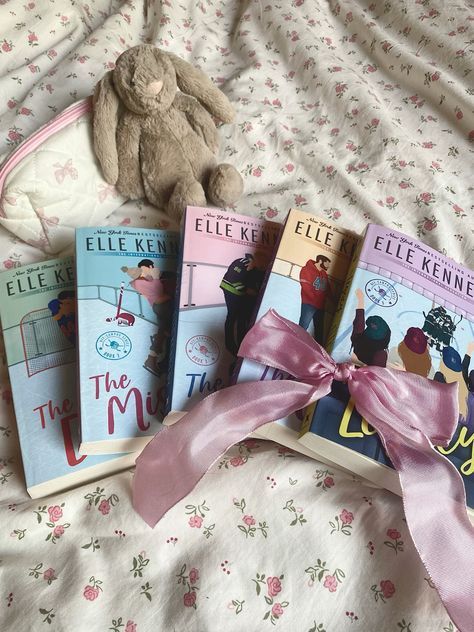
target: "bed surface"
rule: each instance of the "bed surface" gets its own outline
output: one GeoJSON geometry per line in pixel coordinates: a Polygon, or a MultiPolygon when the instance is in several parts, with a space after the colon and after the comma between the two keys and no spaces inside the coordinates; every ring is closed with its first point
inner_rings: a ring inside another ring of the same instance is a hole
{"type": "MultiPolygon", "coordinates": [[[[235,208],[238,212],[282,221],[290,206],[314,212],[360,233],[368,222],[381,223],[419,238],[463,264],[474,267],[474,225],[472,195],[474,132],[472,73],[472,30],[474,7],[468,3],[435,1],[359,2],[189,0],[129,1],[0,0],[0,156],[3,160],[17,144],[68,105],[88,95],[122,50],[146,40],[200,65],[227,94],[237,110],[236,123],[221,127],[221,159],[237,166],[245,180],[245,194],[235,208]]],[[[5,360],[0,367],[0,630],[16,630],[151,632],[155,630],[201,632],[277,629],[306,632],[342,632],[348,630],[411,632],[455,631],[411,543],[399,497],[269,442],[250,440],[232,448],[209,472],[191,494],[166,515],[153,531],[133,511],[130,500],[131,470],[48,498],[32,500],[26,495],[5,360]]],[[[0,269],[43,259],[44,252],[0,228],[0,269]]],[[[124,204],[109,220],[110,224],[163,226],[167,216],[143,202],[124,204]]],[[[65,219],[59,215],[44,221],[46,233],[65,219]]]]}

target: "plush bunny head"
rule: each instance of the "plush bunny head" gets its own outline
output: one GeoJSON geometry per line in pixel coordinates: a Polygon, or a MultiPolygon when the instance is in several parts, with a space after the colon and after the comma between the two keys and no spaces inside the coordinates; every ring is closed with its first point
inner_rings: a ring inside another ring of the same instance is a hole
{"type": "Polygon", "coordinates": [[[124,105],[132,111],[138,114],[144,114],[156,111],[163,111],[169,108],[175,96],[177,89],[176,73],[170,57],[156,48],[148,45],[144,45],[126,50],[118,59],[113,74],[113,85],[124,105]]]}

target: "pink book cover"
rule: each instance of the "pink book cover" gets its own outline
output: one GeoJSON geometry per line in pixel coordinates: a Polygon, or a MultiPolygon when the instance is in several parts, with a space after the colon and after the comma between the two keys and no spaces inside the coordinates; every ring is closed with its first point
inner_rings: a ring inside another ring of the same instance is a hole
{"type": "Polygon", "coordinates": [[[174,331],[171,357],[175,359],[170,370],[170,379],[167,411],[188,410],[191,406],[208,394],[228,385],[236,360],[236,354],[241,341],[250,324],[259,291],[272,256],[281,228],[279,224],[216,209],[187,207],[183,228],[182,260],[180,271],[178,310],[175,315],[174,331]]]}

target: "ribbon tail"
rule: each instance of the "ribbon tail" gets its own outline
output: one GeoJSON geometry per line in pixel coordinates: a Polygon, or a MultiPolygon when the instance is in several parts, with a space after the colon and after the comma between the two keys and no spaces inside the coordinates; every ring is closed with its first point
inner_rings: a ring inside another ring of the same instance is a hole
{"type": "Polygon", "coordinates": [[[263,424],[280,419],[328,393],[332,378],[328,375],[318,386],[287,380],[242,383],[211,394],[200,402],[177,423],[161,430],[145,448],[137,460],[133,484],[133,506],[149,526],[154,527],[164,514],[191,491],[211,466],[230,446],[243,439],[263,424]]]}
{"type": "Polygon", "coordinates": [[[474,628],[474,529],[467,514],[465,490],[462,478],[452,463],[444,456],[434,449],[427,437],[420,432],[420,441],[416,446],[407,442],[402,444],[395,438],[384,438],[384,444],[388,454],[400,476],[405,514],[409,530],[418,553],[448,613],[460,632],[471,632],[474,628]]]}

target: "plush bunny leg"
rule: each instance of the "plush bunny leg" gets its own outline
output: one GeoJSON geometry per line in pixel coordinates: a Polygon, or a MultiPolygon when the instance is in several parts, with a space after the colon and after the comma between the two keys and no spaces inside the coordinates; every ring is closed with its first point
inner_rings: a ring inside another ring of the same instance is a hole
{"type": "Polygon", "coordinates": [[[207,190],[208,196],[211,202],[217,206],[222,207],[226,207],[235,203],[242,194],[243,190],[243,181],[241,176],[237,170],[230,164],[222,163],[217,166],[211,174],[207,190]]]}
{"type": "Polygon", "coordinates": [[[184,212],[187,206],[206,206],[206,197],[202,185],[190,176],[189,177],[179,180],[175,186],[168,203],[168,213],[170,216],[179,220],[184,212]]]}

